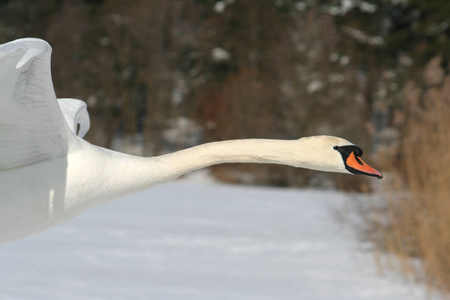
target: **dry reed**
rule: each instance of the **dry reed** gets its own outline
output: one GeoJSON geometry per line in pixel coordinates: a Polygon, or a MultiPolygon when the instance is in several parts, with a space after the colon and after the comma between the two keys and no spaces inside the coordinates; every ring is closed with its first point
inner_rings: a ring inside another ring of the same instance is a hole
{"type": "Polygon", "coordinates": [[[450,295],[450,76],[445,76],[440,66],[441,58],[437,56],[429,63],[424,72],[423,82],[421,86],[413,82],[407,83],[403,90],[406,104],[402,110],[405,115],[398,154],[390,163],[391,173],[395,175],[384,192],[386,201],[381,207],[377,206],[377,215],[383,214],[383,218],[372,219],[371,236],[381,250],[394,254],[396,265],[406,275],[425,281],[429,287],[450,295]]]}

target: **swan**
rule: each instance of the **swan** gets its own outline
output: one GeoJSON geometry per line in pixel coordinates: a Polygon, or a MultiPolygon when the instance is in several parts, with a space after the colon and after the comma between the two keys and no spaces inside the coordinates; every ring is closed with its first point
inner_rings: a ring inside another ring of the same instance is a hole
{"type": "Polygon", "coordinates": [[[24,38],[0,45],[0,243],[9,242],[35,234],[74,217],[87,210],[102,204],[173,180],[186,173],[216,164],[227,163],[261,163],[280,164],[322,171],[365,175],[382,178],[382,174],[362,161],[362,149],[342,138],[327,136],[306,137],[295,140],[245,139],[208,143],[173,153],[155,157],[139,157],[113,151],[93,145],[83,139],[90,125],[85,102],[75,99],[57,99],[54,91],[50,69],[51,47],[46,41],[34,38],[24,38]]]}

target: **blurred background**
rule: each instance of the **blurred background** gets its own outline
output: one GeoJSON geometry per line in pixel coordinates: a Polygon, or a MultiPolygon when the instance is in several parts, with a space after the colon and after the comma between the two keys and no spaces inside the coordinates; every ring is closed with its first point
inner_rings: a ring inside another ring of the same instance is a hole
{"type": "Polygon", "coordinates": [[[53,46],[52,71],[57,96],[83,99],[87,102],[91,120],[91,129],[86,138],[92,143],[124,152],[146,156],[162,154],[206,142],[239,138],[266,138],[293,139],[305,136],[325,134],[346,138],[366,150],[365,159],[386,175],[382,183],[356,176],[344,176],[270,165],[223,165],[211,168],[211,176],[223,182],[296,187],[310,187],[378,193],[376,200],[361,204],[360,212],[365,222],[360,235],[375,244],[380,253],[392,253],[396,263],[404,273],[426,281],[430,286],[445,292],[450,292],[450,134],[450,0],[341,0],[327,1],[305,0],[138,0],[132,1],[108,0],[42,0],[38,1],[0,0],[0,43],[27,36],[46,39],[53,46]]]}

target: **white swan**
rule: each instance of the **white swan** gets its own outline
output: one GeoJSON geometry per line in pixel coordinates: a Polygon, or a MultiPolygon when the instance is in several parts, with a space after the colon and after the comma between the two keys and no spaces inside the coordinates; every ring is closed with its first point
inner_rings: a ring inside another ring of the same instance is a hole
{"type": "Polygon", "coordinates": [[[0,45],[0,243],[15,240],[37,233],[73,217],[97,205],[173,180],[185,173],[219,163],[274,163],[323,171],[362,174],[381,178],[382,174],[361,161],[362,150],[342,138],[326,136],[307,137],[296,140],[271,140],[257,139],[224,141],[206,144],[159,157],[143,158],[116,152],[92,145],[82,138],[89,128],[89,120],[85,103],[74,99],[56,99],[52,83],[50,68],[51,47],[47,42],[38,39],[26,38],[0,45]]]}

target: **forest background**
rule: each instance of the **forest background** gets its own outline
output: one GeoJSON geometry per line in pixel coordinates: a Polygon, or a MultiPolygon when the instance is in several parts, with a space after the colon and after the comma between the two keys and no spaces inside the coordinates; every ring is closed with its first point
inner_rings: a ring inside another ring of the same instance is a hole
{"type": "Polygon", "coordinates": [[[397,254],[403,272],[425,280],[445,293],[450,290],[450,260],[448,253],[450,242],[450,85],[450,1],[446,0],[198,0],[75,0],[55,1],[0,0],[0,43],[27,36],[46,39],[53,46],[52,73],[57,96],[83,99],[87,102],[91,120],[91,129],[86,138],[97,145],[139,155],[158,155],[205,142],[239,138],[271,138],[290,139],[321,134],[341,136],[367,149],[365,158],[387,174],[382,186],[359,176],[345,176],[270,165],[221,165],[211,169],[211,175],[225,182],[301,187],[306,186],[362,191],[375,191],[383,195],[383,199],[360,208],[366,221],[363,232],[364,238],[372,240],[379,250],[397,254]],[[421,258],[420,266],[411,262],[411,258],[421,258]]]}

